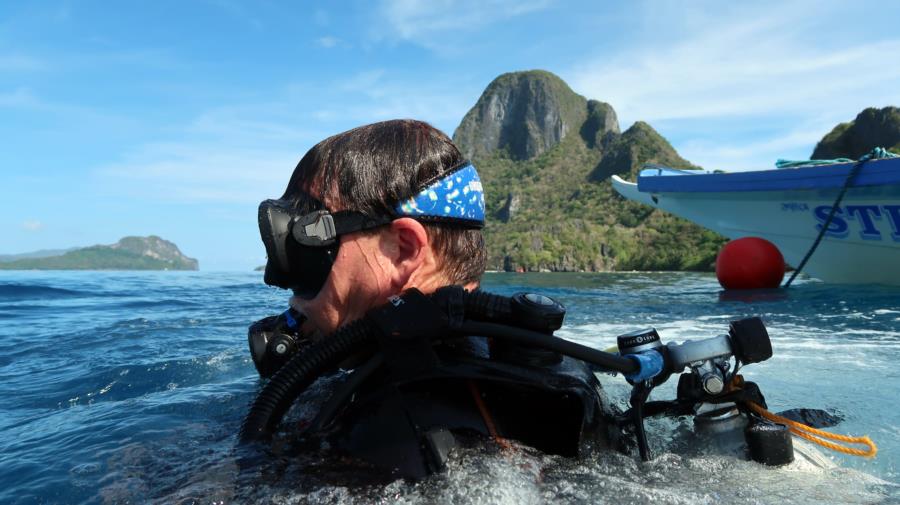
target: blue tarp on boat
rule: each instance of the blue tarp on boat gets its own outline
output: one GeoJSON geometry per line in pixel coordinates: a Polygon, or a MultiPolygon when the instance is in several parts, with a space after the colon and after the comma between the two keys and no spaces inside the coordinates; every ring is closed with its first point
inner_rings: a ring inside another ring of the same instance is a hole
{"type": "MultiPolygon", "coordinates": [[[[640,173],[637,183],[639,192],[651,193],[781,191],[838,188],[843,187],[851,170],[857,162],[818,166],[812,166],[774,170],[725,173],[707,173],[658,167],[644,170],[640,173]]],[[[867,160],[852,183],[852,187],[891,185],[900,184],[900,158],[867,160]]]]}

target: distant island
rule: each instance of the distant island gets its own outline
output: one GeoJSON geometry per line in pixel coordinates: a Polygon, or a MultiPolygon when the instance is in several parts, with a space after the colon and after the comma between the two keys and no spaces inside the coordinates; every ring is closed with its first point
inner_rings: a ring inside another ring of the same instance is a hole
{"type": "MultiPolygon", "coordinates": [[[[490,270],[541,271],[713,270],[716,255],[727,239],[676,216],[626,200],[613,191],[609,179],[614,174],[633,181],[646,162],[684,169],[701,168],[684,159],[649,123],[638,121],[622,132],[612,105],[578,95],[558,76],[542,70],[506,73],[492,81],[453,134],[453,139],[464,155],[475,163],[484,182],[487,217],[485,236],[488,248],[490,270]]],[[[813,158],[851,157],[855,158],[877,146],[900,148],[900,110],[892,106],[882,109],[865,109],[853,122],[840,124],[817,145],[813,158]]]]}
{"type": "Polygon", "coordinates": [[[111,245],[101,245],[63,250],[43,251],[12,255],[0,255],[0,270],[199,270],[199,264],[196,259],[185,256],[175,244],[152,234],[146,237],[128,236],[111,245]]]}

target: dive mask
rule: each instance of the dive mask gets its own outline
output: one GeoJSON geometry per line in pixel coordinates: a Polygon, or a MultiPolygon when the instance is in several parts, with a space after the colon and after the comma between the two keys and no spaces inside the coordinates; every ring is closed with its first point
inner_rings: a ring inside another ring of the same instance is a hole
{"type": "Polygon", "coordinates": [[[427,181],[417,193],[395,204],[391,215],[370,216],[356,211],[330,212],[320,200],[307,195],[299,200],[265,200],[260,204],[258,216],[260,232],[268,256],[264,280],[266,284],[294,290],[295,295],[309,299],[315,297],[325,283],[337,256],[340,235],[374,228],[387,224],[398,217],[409,217],[425,222],[438,222],[466,228],[481,228],[484,224],[484,200],[482,184],[475,168],[470,162],[464,161],[436,178],[427,181]]]}
{"type": "Polygon", "coordinates": [[[298,209],[292,202],[285,200],[266,200],[260,204],[258,217],[261,236],[268,256],[264,280],[266,284],[294,290],[295,295],[305,298],[313,298],[323,286],[330,272],[339,248],[339,235],[374,228],[391,222],[393,218],[389,216],[370,216],[352,211],[329,212],[320,201],[310,197],[305,199],[306,205],[298,209]]]}

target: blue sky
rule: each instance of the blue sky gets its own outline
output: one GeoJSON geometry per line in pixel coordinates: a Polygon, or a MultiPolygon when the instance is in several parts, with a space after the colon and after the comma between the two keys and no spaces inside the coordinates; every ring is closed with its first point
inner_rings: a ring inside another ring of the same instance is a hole
{"type": "Polygon", "coordinates": [[[623,129],[643,119],[667,137],[684,157],[708,169],[743,170],[769,168],[776,158],[807,158],[820,137],[867,106],[900,105],[900,2],[573,2],[533,0],[323,2],[211,1],[97,2],[0,2],[0,254],[114,242],[122,236],[156,234],[175,242],[205,270],[245,270],[264,263],[265,254],[256,229],[256,205],[263,199],[280,195],[298,159],[318,140],[358,125],[402,116],[426,120],[450,134],[490,81],[503,72],[541,68],[557,73],[582,95],[612,103],[623,129]]]}

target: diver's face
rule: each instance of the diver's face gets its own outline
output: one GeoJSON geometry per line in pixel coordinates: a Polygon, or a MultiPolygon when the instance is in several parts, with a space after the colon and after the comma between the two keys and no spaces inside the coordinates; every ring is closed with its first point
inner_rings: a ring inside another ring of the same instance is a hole
{"type": "Polygon", "coordinates": [[[292,297],[290,301],[292,307],[306,315],[308,319],[303,328],[305,332],[322,336],[333,332],[342,325],[362,317],[369,309],[385,303],[388,297],[394,294],[391,288],[391,259],[386,255],[382,236],[384,232],[380,231],[373,233],[353,233],[340,237],[341,245],[331,271],[323,287],[313,299],[292,297]]]}

